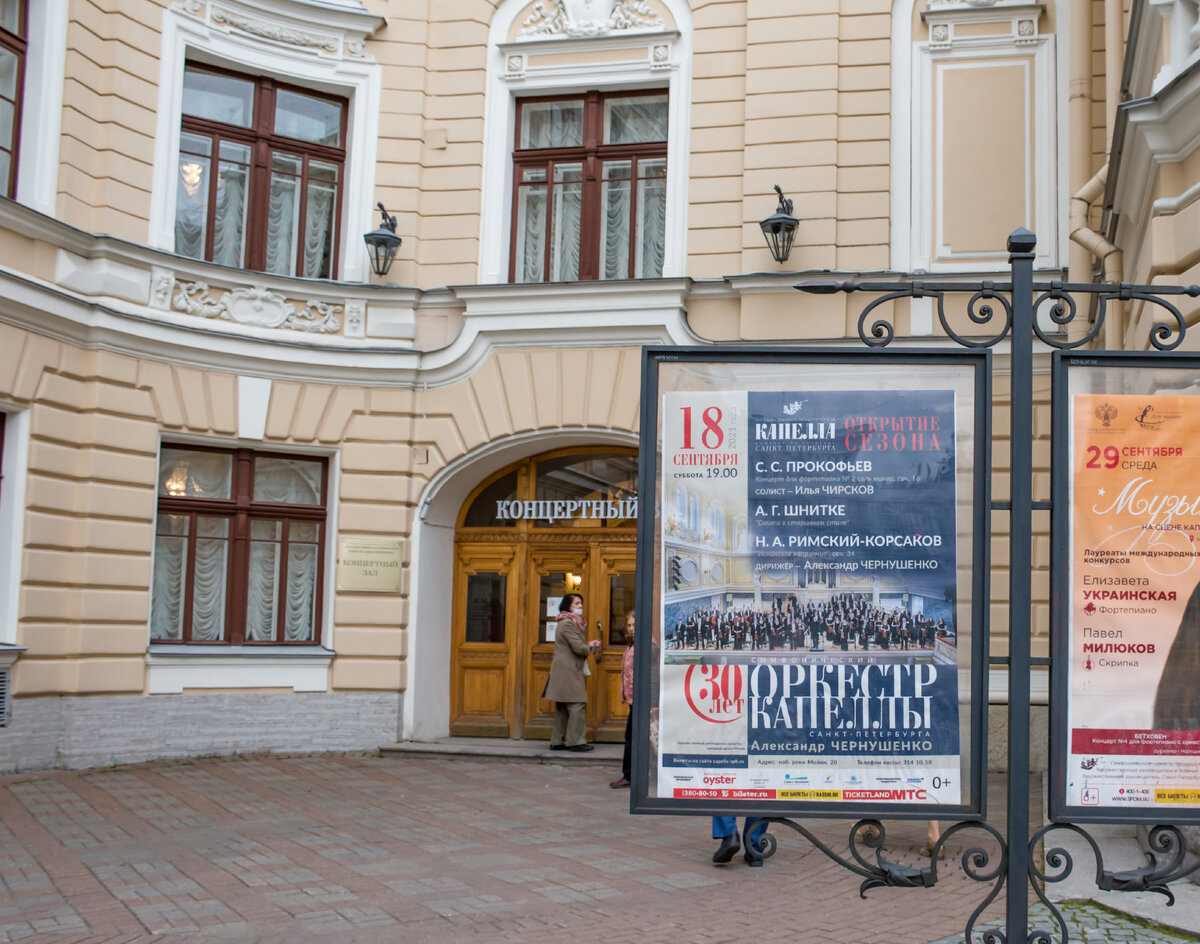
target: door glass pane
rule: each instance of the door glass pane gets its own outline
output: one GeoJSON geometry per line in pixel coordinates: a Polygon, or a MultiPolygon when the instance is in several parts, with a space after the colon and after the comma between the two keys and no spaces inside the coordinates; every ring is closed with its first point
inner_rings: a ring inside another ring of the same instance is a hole
{"type": "Polygon", "coordinates": [[[221,518],[199,517],[197,521],[196,555],[193,588],[192,624],[191,637],[193,641],[219,641],[225,638],[226,583],[228,570],[229,520],[221,518]]]}
{"type": "Polygon", "coordinates": [[[279,544],[282,524],[277,521],[252,521],[251,526],[246,617],[246,641],[262,642],[276,640],[279,565],[279,544]]]}
{"type": "Polygon", "coordinates": [[[614,144],[658,142],[667,140],[668,99],[666,95],[606,99],[604,109],[604,144],[614,144]]]}
{"type": "Polygon", "coordinates": [[[567,102],[523,103],[521,109],[520,148],[578,147],[583,144],[583,102],[578,100],[567,102]]]}
{"type": "Polygon", "coordinates": [[[560,602],[566,592],[582,593],[581,575],[569,572],[555,572],[541,575],[540,579],[539,630],[538,643],[553,642],[560,602]]]}
{"type": "Polygon", "coordinates": [[[221,142],[219,146],[220,161],[218,168],[213,254],[212,262],[241,268],[244,260],[245,232],[245,222],[248,200],[248,189],[250,150],[248,146],[233,142],[221,142]]]}
{"type": "MultiPolygon", "coordinates": [[[[624,455],[583,454],[565,456],[539,461],[536,467],[535,499],[545,502],[577,502],[573,516],[557,518],[553,526],[593,526],[598,522],[614,525],[632,522],[632,500],[636,498],[637,478],[637,457],[624,455]]],[[[551,526],[542,520],[538,526],[551,526]]]]}
{"type": "Polygon", "coordinates": [[[159,496],[195,498],[228,499],[230,495],[232,468],[232,458],[229,454],[164,447],[161,452],[159,474],[158,492],[159,496]]]}
{"type": "Polygon", "coordinates": [[[278,89],[276,93],[275,132],[281,135],[332,146],[340,146],[342,107],[337,103],[284,89],[278,89]]]}
{"type": "Polygon", "coordinates": [[[483,572],[467,576],[466,624],[466,643],[503,643],[505,639],[505,625],[507,578],[504,574],[483,572]]]}
{"type": "Polygon", "coordinates": [[[582,189],[582,164],[575,163],[554,165],[554,214],[551,226],[552,235],[550,280],[558,282],[578,280],[582,189]]]}
{"type": "Polygon", "coordinates": [[[630,185],[631,161],[604,161],[602,176],[601,211],[601,279],[623,279],[629,276],[629,256],[630,200],[631,194],[630,185]]]}
{"type": "Polygon", "coordinates": [[[181,640],[183,632],[183,607],[185,596],[187,541],[189,517],[185,515],[159,515],[155,542],[151,609],[151,638],[157,640],[181,640]]]}
{"type": "Polygon", "coordinates": [[[322,465],[321,461],[271,456],[256,456],[254,462],[253,500],[263,502],[310,505],[322,505],[322,465]]]}
{"type": "Polygon", "coordinates": [[[521,186],[518,196],[517,229],[515,244],[516,257],[515,266],[515,277],[517,282],[537,282],[543,280],[546,227],[546,197],[547,189],[545,185],[521,186]]]}
{"type": "Polygon", "coordinates": [[[662,274],[665,240],[665,206],[666,162],[662,159],[640,161],[638,165],[639,175],[637,197],[638,213],[635,252],[636,278],[659,278],[662,274]]]}
{"type": "Polygon", "coordinates": [[[634,573],[612,575],[610,579],[609,598],[609,617],[610,621],[607,645],[612,646],[625,646],[625,618],[634,608],[634,573]]]}
{"type": "Polygon", "coordinates": [[[175,250],[178,254],[198,259],[204,258],[206,246],[209,197],[210,157],[212,149],[212,139],[184,132],[180,136],[179,177],[177,183],[175,232],[175,250]]]}
{"type": "Polygon", "coordinates": [[[296,239],[299,228],[300,196],[300,179],[303,163],[301,157],[276,153],[272,157],[268,207],[266,261],[266,271],[276,274],[294,275],[296,266],[296,239]]]}
{"type": "Polygon", "coordinates": [[[337,165],[310,159],[305,218],[302,276],[312,278],[328,278],[332,277],[338,169],[337,165]]]}
{"type": "Polygon", "coordinates": [[[472,503],[464,518],[463,524],[467,527],[515,527],[515,517],[509,515],[507,507],[502,517],[500,503],[508,503],[516,500],[517,474],[513,472],[504,476],[484,489],[472,503]]]}
{"type": "Polygon", "coordinates": [[[185,70],[183,96],[183,115],[249,128],[253,122],[254,81],[232,76],[204,71],[189,67],[185,70]]]}

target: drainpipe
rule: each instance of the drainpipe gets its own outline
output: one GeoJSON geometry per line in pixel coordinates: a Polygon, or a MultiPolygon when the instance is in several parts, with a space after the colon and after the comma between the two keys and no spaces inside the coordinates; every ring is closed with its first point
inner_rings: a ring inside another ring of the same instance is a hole
{"type": "MultiPolygon", "coordinates": [[[[1068,116],[1069,128],[1069,162],[1068,175],[1070,193],[1075,193],[1084,187],[1092,173],[1091,116],[1091,91],[1092,31],[1093,27],[1092,0],[1072,0],[1070,22],[1070,59],[1068,116]]],[[[1069,244],[1069,281],[1086,282],[1091,281],[1091,256],[1084,246],[1072,240],[1069,244]]],[[[1076,319],[1069,328],[1072,335],[1082,336],[1084,331],[1083,319],[1076,319]]]]}
{"type": "MultiPolygon", "coordinates": [[[[1105,282],[1118,283],[1123,282],[1123,254],[1119,248],[1087,225],[1090,205],[1104,194],[1109,166],[1107,162],[1071,199],[1069,218],[1070,241],[1087,250],[1089,256],[1102,261],[1105,282]]],[[[1107,304],[1104,345],[1109,350],[1121,350],[1123,338],[1123,307],[1119,300],[1109,300],[1107,304]]]]}

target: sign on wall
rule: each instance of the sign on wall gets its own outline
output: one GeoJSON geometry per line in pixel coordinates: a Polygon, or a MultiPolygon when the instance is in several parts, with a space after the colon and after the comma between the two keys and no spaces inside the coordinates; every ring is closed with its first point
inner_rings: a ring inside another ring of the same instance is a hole
{"type": "Polygon", "coordinates": [[[647,351],[644,378],[641,494],[654,493],[655,516],[641,519],[639,533],[640,620],[653,626],[652,648],[638,652],[644,693],[646,766],[637,784],[636,808],[699,811],[765,810],[840,815],[921,810],[932,818],[979,812],[983,733],[983,543],[987,529],[984,474],[986,354],[866,354],[659,349],[647,351]]]}
{"type": "Polygon", "coordinates": [[[1148,361],[1135,355],[1099,356],[1058,356],[1055,370],[1056,478],[1055,487],[1056,585],[1065,589],[1056,599],[1053,663],[1055,675],[1052,738],[1052,814],[1082,821],[1116,818],[1178,823],[1200,819],[1200,512],[1200,359],[1180,355],[1148,361]]]}
{"type": "Polygon", "coordinates": [[[342,538],[339,543],[337,579],[337,590],[343,591],[398,593],[401,589],[402,557],[402,540],[342,538]]]}

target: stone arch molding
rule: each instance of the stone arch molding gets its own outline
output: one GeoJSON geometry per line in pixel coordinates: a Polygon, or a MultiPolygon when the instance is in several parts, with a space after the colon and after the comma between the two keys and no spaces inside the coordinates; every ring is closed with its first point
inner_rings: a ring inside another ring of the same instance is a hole
{"type": "Polygon", "coordinates": [[[488,476],[513,463],[542,452],[581,445],[638,446],[637,434],[627,430],[583,426],[532,430],[489,442],[456,458],[431,479],[419,499],[413,525],[410,560],[411,614],[407,652],[407,686],[403,694],[401,738],[421,740],[449,736],[450,693],[449,695],[453,591],[448,575],[454,574],[454,542],[456,517],[471,490],[488,476]]]}
{"type": "Polygon", "coordinates": [[[684,275],[692,38],[692,15],[686,0],[504,0],[498,6],[489,31],[487,91],[484,136],[479,282],[487,285],[507,282],[512,193],[511,158],[516,98],[525,95],[554,95],[586,91],[665,87],[669,97],[666,216],[666,240],[662,276],[669,278],[684,275]]]}

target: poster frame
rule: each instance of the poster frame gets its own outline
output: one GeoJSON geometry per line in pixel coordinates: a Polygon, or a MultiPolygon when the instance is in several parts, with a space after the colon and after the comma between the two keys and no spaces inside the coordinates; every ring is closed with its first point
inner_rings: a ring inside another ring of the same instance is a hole
{"type": "Polygon", "coordinates": [[[1053,588],[1051,606],[1050,729],[1048,815],[1053,823],[1160,824],[1168,821],[1174,825],[1200,825],[1200,808],[1173,809],[1100,806],[1085,806],[1068,802],[1066,781],[1069,755],[1069,668],[1071,656],[1070,616],[1071,605],[1070,574],[1072,511],[1070,497],[1074,466],[1070,452],[1071,414],[1069,374],[1073,367],[1122,368],[1135,371],[1192,369],[1200,384],[1200,354],[1181,352],[1082,352],[1055,350],[1052,365],[1052,460],[1051,571],[1053,588]]]}
{"type": "Polygon", "coordinates": [[[969,489],[972,559],[970,581],[972,606],[970,615],[971,661],[969,668],[969,743],[959,747],[971,751],[965,774],[970,777],[965,803],[933,806],[919,803],[774,800],[769,801],[674,798],[649,796],[651,705],[658,705],[658,666],[654,664],[653,632],[643,630],[636,633],[630,812],[637,813],[691,815],[749,815],[835,819],[878,818],[977,822],[986,818],[987,731],[991,546],[992,352],[987,348],[960,350],[913,348],[883,350],[810,347],[712,345],[703,347],[643,346],[642,361],[638,488],[641,502],[637,528],[636,615],[637,627],[656,627],[660,609],[655,578],[662,569],[655,525],[663,476],[658,461],[660,363],[751,363],[844,365],[848,369],[904,365],[926,369],[934,385],[938,366],[972,369],[973,411],[973,474],[969,489]]]}

